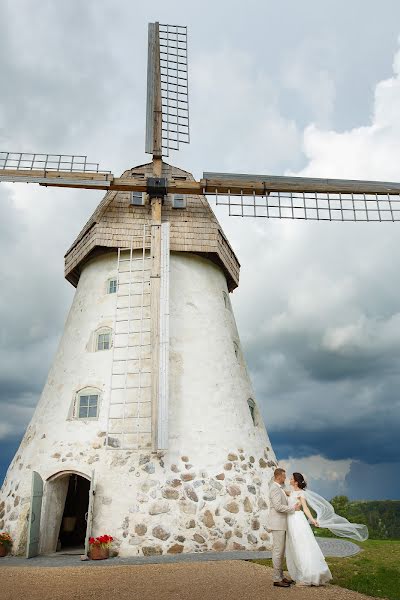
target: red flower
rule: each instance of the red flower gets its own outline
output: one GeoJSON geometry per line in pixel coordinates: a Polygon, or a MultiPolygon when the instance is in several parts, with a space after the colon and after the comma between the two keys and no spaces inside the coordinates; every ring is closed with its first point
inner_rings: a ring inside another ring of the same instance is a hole
{"type": "Polygon", "coordinates": [[[95,538],[91,537],[89,539],[89,544],[91,545],[98,546],[103,545],[107,546],[113,541],[112,537],[106,534],[102,535],[95,538]]]}

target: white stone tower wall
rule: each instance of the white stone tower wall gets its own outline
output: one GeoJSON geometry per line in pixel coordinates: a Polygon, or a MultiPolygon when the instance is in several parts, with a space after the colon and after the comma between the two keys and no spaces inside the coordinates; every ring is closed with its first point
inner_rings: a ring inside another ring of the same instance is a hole
{"type": "MultiPolygon", "coordinates": [[[[59,472],[82,473],[89,477],[95,468],[96,486],[93,529],[94,535],[111,534],[121,555],[188,552],[210,550],[263,548],[269,542],[265,527],[267,485],[276,462],[260,415],[256,410],[256,426],[252,420],[246,400],[254,397],[244,360],[232,311],[225,305],[226,281],[221,269],[207,259],[187,253],[172,253],[170,264],[170,365],[169,448],[164,456],[151,455],[148,448],[136,451],[104,447],[111,371],[111,350],[93,352],[94,332],[101,327],[113,327],[116,296],[106,293],[107,280],[116,275],[116,252],[92,259],[84,266],[60,344],[39,403],[16,456],[9,468],[0,496],[0,529],[7,527],[15,540],[14,552],[23,552],[26,541],[26,517],[29,505],[31,470],[37,470],[45,482],[59,472]],[[71,418],[72,403],[77,392],[84,387],[98,388],[101,393],[99,420],[82,421],[71,418]]],[[[58,522],[63,512],[53,504],[62,501],[66,480],[57,490],[54,481],[45,483],[45,494],[42,512],[42,550],[50,550],[45,533],[51,515],[58,511],[58,522]]]]}

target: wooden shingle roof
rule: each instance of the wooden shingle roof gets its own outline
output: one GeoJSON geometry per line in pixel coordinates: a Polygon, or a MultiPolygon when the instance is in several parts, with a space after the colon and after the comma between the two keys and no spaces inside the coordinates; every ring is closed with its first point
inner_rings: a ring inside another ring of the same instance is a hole
{"type": "MultiPolygon", "coordinates": [[[[143,224],[151,224],[151,206],[131,206],[129,192],[111,191],[106,194],[65,255],[65,276],[75,287],[79,280],[81,266],[89,259],[97,254],[119,248],[130,248],[132,241],[134,248],[142,248],[143,224]]],[[[181,210],[171,208],[171,198],[166,199],[162,209],[162,221],[170,221],[170,251],[189,252],[205,256],[220,266],[226,275],[229,291],[234,289],[238,286],[240,265],[222,229],[205,196],[187,196],[187,208],[181,210]]],[[[163,175],[193,180],[193,175],[163,162],[163,175]]],[[[152,175],[152,162],[124,172],[123,177],[152,175]]]]}

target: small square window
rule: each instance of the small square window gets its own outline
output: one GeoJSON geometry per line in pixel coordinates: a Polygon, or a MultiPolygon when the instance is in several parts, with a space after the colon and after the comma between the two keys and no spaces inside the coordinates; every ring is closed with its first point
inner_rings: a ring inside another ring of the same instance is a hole
{"type": "Polygon", "coordinates": [[[172,195],[172,203],[171,201],[172,208],[178,209],[182,209],[186,208],[186,197],[182,194],[176,194],[172,195]]]}
{"type": "Polygon", "coordinates": [[[97,418],[98,414],[98,395],[80,395],[79,398],[79,405],[78,418],[81,419],[93,418],[97,418]]]}
{"type": "Polygon", "coordinates": [[[108,293],[111,294],[112,294],[117,292],[117,280],[115,279],[110,279],[108,282],[108,293]]]}
{"type": "Polygon", "coordinates": [[[98,333],[97,346],[97,350],[108,350],[110,347],[110,333],[100,333],[99,335],[98,333]]]}
{"type": "Polygon", "coordinates": [[[131,204],[135,206],[144,206],[145,204],[145,200],[146,194],[143,192],[137,192],[133,191],[135,192],[131,192],[131,204]]]}

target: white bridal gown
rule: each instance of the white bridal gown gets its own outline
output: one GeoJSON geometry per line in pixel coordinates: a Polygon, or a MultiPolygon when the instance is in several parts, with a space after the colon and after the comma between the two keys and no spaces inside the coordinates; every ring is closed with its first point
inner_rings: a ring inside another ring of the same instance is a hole
{"type": "MultiPolygon", "coordinates": [[[[323,585],[333,578],[320,548],[314,536],[314,534],[303,511],[297,511],[288,515],[287,522],[286,555],[287,568],[292,579],[297,582],[315,586],[323,585]]],[[[302,494],[301,490],[298,492],[292,492],[288,498],[288,502],[289,506],[294,506],[302,494]]]]}

